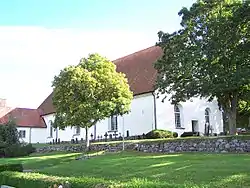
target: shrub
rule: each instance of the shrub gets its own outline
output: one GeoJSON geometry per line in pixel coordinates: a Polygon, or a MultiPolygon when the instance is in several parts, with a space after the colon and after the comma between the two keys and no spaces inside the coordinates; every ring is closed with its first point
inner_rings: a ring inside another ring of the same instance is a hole
{"type": "Polygon", "coordinates": [[[36,148],[31,145],[33,144],[28,144],[23,146],[22,145],[22,149],[25,151],[26,155],[28,155],[35,152],[36,150],[36,148]]]}
{"type": "Polygon", "coordinates": [[[25,156],[35,151],[31,144],[26,145],[22,146],[19,141],[19,137],[15,122],[12,120],[11,120],[6,123],[2,125],[0,125],[0,157],[12,157],[25,156]]]}
{"type": "Polygon", "coordinates": [[[14,121],[11,120],[5,124],[0,126],[1,127],[0,130],[0,141],[4,142],[9,145],[15,144],[19,144],[19,138],[18,131],[16,127],[16,125],[14,121]]]}
{"type": "Polygon", "coordinates": [[[22,164],[1,164],[0,167],[0,172],[7,171],[11,171],[22,172],[23,171],[23,167],[22,164]]]}
{"type": "Polygon", "coordinates": [[[164,138],[172,138],[173,136],[172,132],[170,131],[158,129],[159,130],[153,130],[147,133],[145,136],[147,139],[151,139],[164,138]]]}
{"type": "Polygon", "coordinates": [[[32,187],[39,188],[45,188],[52,187],[50,186],[57,184],[55,185],[65,184],[66,181],[68,181],[72,188],[80,188],[84,187],[89,188],[95,187],[97,185],[102,183],[103,187],[109,187],[107,186],[113,184],[112,182],[102,179],[96,178],[82,177],[78,178],[74,177],[62,177],[50,176],[42,174],[36,173],[28,173],[12,172],[6,171],[0,173],[0,185],[3,184],[12,186],[20,188],[34,188],[32,187]]]}
{"type": "Polygon", "coordinates": [[[186,137],[199,136],[199,133],[197,132],[185,132],[179,137],[186,137]]]}
{"type": "Polygon", "coordinates": [[[177,132],[173,132],[173,137],[176,138],[178,137],[178,133],[177,132]]]}
{"type": "Polygon", "coordinates": [[[6,143],[5,143],[1,141],[0,142],[0,158],[5,156],[4,150],[6,147],[6,143]]]}
{"type": "Polygon", "coordinates": [[[15,145],[11,145],[5,148],[4,149],[4,156],[7,157],[17,157],[26,156],[34,152],[35,150],[35,148],[30,144],[22,146],[18,144],[13,144],[15,145]]]}

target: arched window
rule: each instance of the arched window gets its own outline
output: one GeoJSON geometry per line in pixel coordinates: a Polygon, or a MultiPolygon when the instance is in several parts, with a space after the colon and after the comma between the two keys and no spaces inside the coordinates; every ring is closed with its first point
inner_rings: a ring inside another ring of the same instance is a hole
{"type": "Polygon", "coordinates": [[[111,124],[110,131],[117,131],[118,129],[118,120],[117,115],[113,115],[112,117],[111,115],[111,124]]]}
{"type": "Polygon", "coordinates": [[[53,135],[53,123],[50,119],[49,124],[50,127],[48,128],[50,128],[49,133],[49,135],[52,139],[53,135]]]}
{"type": "Polygon", "coordinates": [[[80,134],[81,129],[79,128],[81,127],[77,126],[75,128],[75,134],[80,134]]]}
{"type": "Polygon", "coordinates": [[[181,114],[180,109],[177,104],[176,106],[175,104],[174,108],[175,120],[175,127],[177,128],[181,128],[181,114]]]}
{"type": "Polygon", "coordinates": [[[205,123],[211,124],[210,123],[210,111],[207,107],[205,110],[205,123]]]}

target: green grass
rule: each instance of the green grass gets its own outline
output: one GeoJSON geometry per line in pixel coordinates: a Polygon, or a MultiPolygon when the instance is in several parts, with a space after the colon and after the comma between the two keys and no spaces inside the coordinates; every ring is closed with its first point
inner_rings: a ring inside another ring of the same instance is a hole
{"type": "Polygon", "coordinates": [[[232,188],[245,188],[250,187],[250,154],[203,154],[199,153],[179,154],[150,154],[134,152],[122,152],[120,153],[113,153],[97,156],[87,160],[73,160],[77,154],[65,154],[59,153],[54,155],[40,156],[33,156],[24,158],[12,159],[0,159],[0,163],[18,162],[19,161],[23,163],[25,167],[36,169],[40,168],[39,173],[61,177],[74,178],[80,180],[84,177],[85,180],[89,178],[92,182],[101,179],[107,182],[113,182],[128,187],[174,187],[197,188],[223,187],[232,188]]]}
{"type": "Polygon", "coordinates": [[[13,163],[22,163],[25,170],[26,169],[37,169],[46,168],[52,166],[58,165],[60,164],[64,164],[71,161],[75,159],[75,157],[79,155],[81,153],[74,153],[56,152],[52,152],[54,153],[40,154],[35,154],[28,157],[14,158],[4,158],[0,159],[0,164],[13,163]]]}
{"type": "Polygon", "coordinates": [[[214,187],[229,187],[233,188],[238,187],[250,187],[250,155],[244,154],[184,154],[162,155],[156,155],[132,152],[124,152],[126,153],[113,154],[109,154],[82,161],[72,161],[71,163],[55,166],[41,170],[42,173],[51,174],[58,176],[79,177],[85,176],[99,178],[103,178],[107,180],[126,182],[135,181],[134,177],[139,181],[151,182],[166,183],[185,185],[188,187],[207,187],[205,186],[214,187]]]}

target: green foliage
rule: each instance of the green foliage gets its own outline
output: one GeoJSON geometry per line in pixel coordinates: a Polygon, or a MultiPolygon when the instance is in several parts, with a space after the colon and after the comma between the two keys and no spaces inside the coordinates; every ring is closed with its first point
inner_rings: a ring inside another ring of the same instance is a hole
{"type": "MultiPolygon", "coordinates": [[[[218,188],[222,187],[233,188],[237,188],[248,187],[250,180],[250,166],[245,162],[249,160],[249,154],[212,154],[195,152],[191,154],[187,153],[178,154],[178,153],[167,154],[135,152],[120,152],[118,153],[106,154],[83,161],[79,160],[75,160],[68,163],[63,163],[46,168],[43,168],[40,173],[44,173],[48,176],[39,175],[46,181],[48,179],[52,180],[55,176],[62,177],[69,177],[68,181],[72,184],[72,188],[79,187],[82,182],[82,187],[105,187],[103,186],[96,186],[101,184],[108,185],[112,183],[116,183],[117,187],[146,188],[202,188],[218,188]],[[72,182],[79,181],[79,185],[74,186],[72,182]],[[87,186],[85,182],[90,182],[87,186]]],[[[26,179],[24,180],[19,180],[23,182],[28,179],[25,173],[23,178],[19,177],[21,179],[26,179]]],[[[160,143],[155,142],[154,145],[158,147],[160,143]]],[[[18,176],[19,173],[14,173],[14,176],[18,176]]],[[[60,183],[62,181],[53,181],[56,183],[60,183]]],[[[184,143],[181,141],[180,146],[184,143]]]]}
{"type": "MultiPolygon", "coordinates": [[[[130,109],[130,106],[133,95],[129,88],[125,74],[116,72],[116,67],[114,63],[103,57],[97,54],[90,54],[88,58],[83,58],[77,66],[69,66],[63,69],[58,76],[55,76],[52,86],[53,86],[53,101],[56,111],[55,120],[52,126],[63,129],[68,126],[79,126],[86,129],[86,135],[88,135],[88,128],[96,124],[97,122],[113,115],[122,115],[128,113],[130,109]]],[[[89,145],[88,136],[86,136],[87,148],[89,145]]]]}
{"type": "Polygon", "coordinates": [[[14,121],[11,120],[9,121],[5,124],[4,125],[0,125],[0,141],[6,143],[7,145],[18,144],[19,144],[19,138],[18,131],[16,127],[16,125],[14,121]]]}
{"type": "Polygon", "coordinates": [[[0,164],[0,172],[7,171],[11,171],[22,172],[23,171],[23,167],[22,164],[0,164]]]}
{"type": "Polygon", "coordinates": [[[63,69],[58,76],[55,77],[52,85],[54,89],[53,103],[55,107],[56,111],[54,126],[57,127],[64,128],[67,126],[79,126],[85,128],[91,127],[99,121],[116,114],[117,115],[122,115],[129,112],[131,102],[133,95],[129,88],[125,74],[116,72],[116,67],[114,63],[103,57],[97,54],[90,54],[87,58],[83,58],[77,66],[69,66],[63,69]]]}
{"type": "Polygon", "coordinates": [[[149,132],[145,135],[147,139],[151,139],[164,138],[173,138],[173,133],[170,131],[158,129],[157,130],[153,130],[149,132]]]}
{"type": "Polygon", "coordinates": [[[25,156],[30,154],[34,152],[35,150],[35,149],[31,144],[25,145],[21,145],[21,143],[19,141],[19,137],[15,122],[11,120],[12,121],[10,121],[3,125],[0,125],[0,157],[12,157],[25,156]]]}
{"type": "Polygon", "coordinates": [[[173,137],[176,138],[178,137],[178,133],[177,132],[173,132],[173,137]]]}
{"type": "Polygon", "coordinates": [[[34,152],[35,152],[35,148],[31,145],[33,144],[24,145],[16,144],[12,144],[14,145],[9,145],[9,146],[4,148],[3,150],[4,152],[4,156],[7,157],[17,157],[26,156],[34,152]]]}
{"type": "Polygon", "coordinates": [[[0,184],[2,184],[14,186],[20,188],[34,187],[39,188],[45,188],[55,184],[59,185],[61,184],[65,184],[67,180],[71,185],[74,188],[80,188],[84,187],[89,188],[95,187],[97,185],[102,183],[103,187],[104,188],[109,186],[105,186],[110,183],[109,182],[102,179],[98,179],[85,177],[78,178],[70,177],[71,178],[65,177],[58,177],[35,173],[27,173],[9,172],[8,171],[0,173],[0,184]]]}
{"type": "MultiPolygon", "coordinates": [[[[184,188],[217,188],[222,187],[233,188],[248,187],[250,180],[250,166],[245,162],[249,160],[249,154],[212,154],[195,152],[191,154],[187,153],[178,154],[178,153],[167,154],[135,152],[128,152],[124,152],[112,153],[98,156],[85,161],[72,159],[66,162],[63,157],[56,154],[54,159],[58,163],[51,163],[51,159],[47,156],[33,157],[14,159],[0,159],[0,163],[15,162],[20,162],[24,163],[26,169],[40,169],[40,174],[32,173],[26,173],[6,172],[0,173],[0,185],[3,184],[11,185],[20,188],[25,187],[42,187],[47,188],[55,183],[60,184],[67,181],[72,185],[72,188],[83,187],[105,187],[104,185],[111,187],[115,185],[122,187],[171,188],[169,187],[184,188]],[[36,162],[36,166],[32,165],[36,162]],[[224,161],[219,163],[217,161],[224,161]]],[[[164,139],[160,142],[155,139],[149,143],[158,146],[173,140],[177,142],[181,146],[185,140],[196,142],[209,140],[213,143],[213,139],[218,140],[218,137],[208,138],[202,138],[164,139]]],[[[231,136],[227,138],[231,140],[238,139],[244,139],[249,140],[250,136],[231,136]]]]}
{"type": "Polygon", "coordinates": [[[249,94],[250,86],[250,55],[249,51],[250,43],[250,1],[217,0],[211,1],[199,0],[192,5],[190,9],[184,8],[178,14],[183,17],[181,23],[182,29],[171,34],[162,32],[158,32],[159,40],[158,46],[161,46],[164,52],[163,56],[154,64],[159,73],[156,86],[161,94],[171,94],[170,100],[174,103],[182,102],[193,97],[202,97],[206,98],[210,101],[215,98],[218,100],[220,106],[227,115],[231,134],[235,134],[236,130],[236,111],[238,100],[249,94]]]}

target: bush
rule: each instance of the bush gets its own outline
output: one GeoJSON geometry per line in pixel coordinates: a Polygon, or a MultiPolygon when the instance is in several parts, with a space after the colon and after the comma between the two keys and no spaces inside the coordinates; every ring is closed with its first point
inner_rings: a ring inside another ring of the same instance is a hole
{"type": "Polygon", "coordinates": [[[178,137],[178,133],[177,132],[173,132],[173,137],[176,138],[178,137]]]}
{"type": "Polygon", "coordinates": [[[5,156],[4,150],[6,147],[6,143],[0,141],[0,158],[5,156]]]}
{"type": "Polygon", "coordinates": [[[97,178],[82,177],[78,178],[72,177],[62,177],[50,176],[37,173],[28,173],[12,172],[6,171],[0,173],[0,185],[8,185],[20,188],[34,188],[32,187],[39,188],[47,188],[55,184],[60,185],[60,184],[64,184],[67,180],[70,184],[72,188],[81,188],[83,187],[90,188],[94,187],[99,184],[99,185],[103,185],[102,188],[109,187],[107,186],[113,184],[112,182],[97,178]]]}
{"type": "Polygon", "coordinates": [[[28,144],[24,146],[22,146],[23,151],[24,150],[26,154],[27,155],[28,155],[35,152],[36,150],[36,148],[31,145],[33,144],[28,144]]]}
{"type": "Polygon", "coordinates": [[[173,138],[173,135],[171,131],[163,130],[159,129],[157,130],[153,130],[147,133],[145,136],[147,139],[151,139],[164,138],[173,138]]]}
{"type": "Polygon", "coordinates": [[[23,167],[22,164],[1,164],[0,167],[0,172],[7,171],[11,171],[22,172],[23,171],[23,167]]]}
{"type": "Polygon", "coordinates": [[[12,121],[10,121],[3,125],[0,125],[0,141],[4,142],[9,145],[15,144],[19,144],[19,139],[18,130],[17,130],[15,122],[11,120],[12,121]]]}
{"type": "Polygon", "coordinates": [[[17,157],[26,156],[34,152],[35,150],[35,148],[30,144],[22,146],[18,144],[14,144],[16,145],[11,145],[5,148],[4,149],[4,156],[7,157],[17,157]]]}
{"type": "Polygon", "coordinates": [[[199,136],[199,132],[185,132],[179,137],[186,137],[199,136]]]}
{"type": "Polygon", "coordinates": [[[19,141],[19,139],[18,130],[17,130],[15,122],[11,120],[12,121],[10,121],[3,125],[0,125],[0,157],[16,157],[29,155],[29,154],[34,152],[35,151],[35,147],[34,149],[31,144],[25,145],[23,147],[19,141]]]}

